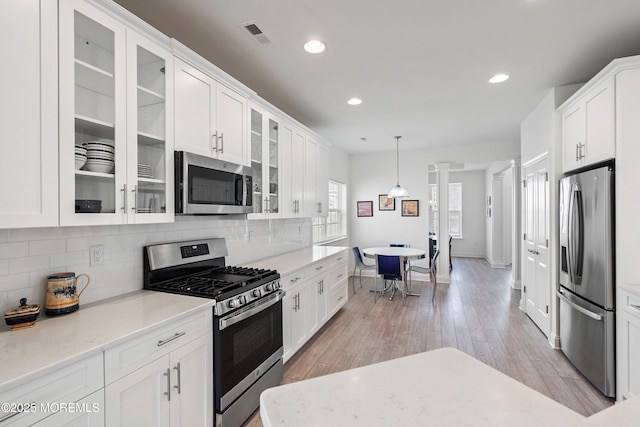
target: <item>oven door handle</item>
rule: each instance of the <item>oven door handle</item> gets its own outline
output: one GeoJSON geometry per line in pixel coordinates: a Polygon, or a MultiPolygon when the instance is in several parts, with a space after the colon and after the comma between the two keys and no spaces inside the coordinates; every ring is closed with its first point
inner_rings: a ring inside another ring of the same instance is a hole
{"type": "Polygon", "coordinates": [[[219,330],[222,330],[232,325],[248,318],[270,307],[280,301],[285,296],[286,292],[282,290],[269,296],[255,305],[247,307],[247,309],[241,311],[219,319],[219,330]]]}

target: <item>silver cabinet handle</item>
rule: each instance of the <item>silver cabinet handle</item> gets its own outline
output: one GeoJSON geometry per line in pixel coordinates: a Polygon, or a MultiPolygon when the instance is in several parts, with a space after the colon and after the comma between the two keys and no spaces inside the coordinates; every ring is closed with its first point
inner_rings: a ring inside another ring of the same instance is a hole
{"type": "Polygon", "coordinates": [[[292,279],[290,279],[290,283],[294,283],[301,279],[301,277],[296,277],[292,279]]]}
{"type": "Polygon", "coordinates": [[[6,409],[11,411],[6,415],[0,418],[0,424],[24,412],[28,409],[32,412],[31,410],[36,407],[36,402],[32,402],[29,404],[20,403],[13,405],[15,404],[9,404],[10,409],[6,409]]]}
{"type": "Polygon", "coordinates": [[[631,307],[637,310],[640,310],[640,306],[638,305],[630,304],[631,307]]]}
{"type": "Polygon", "coordinates": [[[345,296],[342,296],[338,298],[338,302],[342,300],[344,297],[345,296]]]}
{"type": "Polygon", "coordinates": [[[578,156],[580,155],[579,152],[579,145],[581,144],[577,143],[576,144],[576,152],[575,150],[576,156],[575,156],[576,158],[576,162],[579,161],[580,157],[578,156]]]}
{"type": "Polygon", "coordinates": [[[185,335],[187,333],[185,332],[178,332],[180,333],[175,333],[172,337],[158,341],[157,346],[159,347],[164,345],[172,341],[185,335]]]}
{"type": "Polygon", "coordinates": [[[339,279],[345,275],[343,274],[339,274],[337,277],[337,279],[339,279]]]}
{"type": "Polygon", "coordinates": [[[222,133],[220,133],[220,138],[219,136],[220,141],[220,145],[219,152],[222,153],[224,152],[224,134],[222,133]]]}
{"type": "Polygon", "coordinates": [[[317,204],[318,207],[317,212],[320,213],[322,212],[322,204],[323,203],[319,202],[317,204]]]}
{"type": "Polygon", "coordinates": [[[179,361],[174,368],[177,372],[177,385],[176,385],[173,387],[177,389],[177,393],[180,394],[181,394],[181,366],[179,361]]]}
{"type": "Polygon", "coordinates": [[[586,155],[583,149],[587,148],[585,144],[580,144],[580,159],[583,159],[586,155]]]}
{"type": "Polygon", "coordinates": [[[127,205],[127,197],[126,184],[124,184],[122,189],[121,190],[123,198],[122,207],[121,205],[121,210],[126,213],[127,205]]]}
{"type": "Polygon", "coordinates": [[[168,367],[166,371],[163,375],[165,375],[167,378],[167,391],[163,394],[167,396],[167,400],[170,401],[171,397],[171,393],[170,376],[170,370],[168,367]]]}
{"type": "Polygon", "coordinates": [[[137,213],[137,185],[134,185],[134,187],[131,191],[133,195],[133,204],[132,208],[131,208],[134,213],[137,213]]]}
{"type": "Polygon", "coordinates": [[[217,152],[218,152],[218,141],[217,132],[213,134],[212,133],[210,140],[211,138],[211,147],[212,151],[217,152]]]}
{"type": "Polygon", "coordinates": [[[264,212],[267,213],[269,212],[268,206],[269,202],[269,198],[266,198],[265,196],[264,203],[264,212]]]}
{"type": "Polygon", "coordinates": [[[343,258],[344,257],[341,257],[337,258],[337,261],[341,261],[343,258]]]}
{"type": "Polygon", "coordinates": [[[324,266],[322,265],[317,267],[316,268],[317,272],[318,271],[324,268],[324,266]]]}

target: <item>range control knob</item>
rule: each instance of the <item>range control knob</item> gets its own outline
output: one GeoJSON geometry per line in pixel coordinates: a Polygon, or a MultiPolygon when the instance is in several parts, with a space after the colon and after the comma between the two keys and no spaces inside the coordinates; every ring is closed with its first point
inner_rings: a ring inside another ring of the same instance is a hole
{"type": "Polygon", "coordinates": [[[272,281],[272,283],[267,283],[265,287],[267,291],[271,291],[275,290],[275,285],[272,281]]]}
{"type": "Polygon", "coordinates": [[[242,296],[239,296],[238,300],[241,305],[243,305],[247,303],[246,296],[244,295],[240,295],[242,296]]]}
{"type": "Polygon", "coordinates": [[[230,308],[232,309],[237,307],[238,306],[237,301],[236,299],[230,299],[227,303],[228,308],[230,308]]]}
{"type": "Polygon", "coordinates": [[[261,297],[262,295],[261,289],[254,289],[252,292],[252,296],[255,297],[261,297]]]}

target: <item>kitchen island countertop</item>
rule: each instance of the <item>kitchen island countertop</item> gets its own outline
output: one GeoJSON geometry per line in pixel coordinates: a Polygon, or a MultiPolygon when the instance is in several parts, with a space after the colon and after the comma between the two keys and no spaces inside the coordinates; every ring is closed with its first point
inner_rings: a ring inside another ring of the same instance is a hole
{"type": "Polygon", "coordinates": [[[410,426],[439,425],[454,426],[517,426],[521,427],[560,426],[632,425],[640,413],[640,401],[627,401],[587,418],[456,349],[444,348],[268,389],[261,396],[260,414],[265,427],[348,425],[353,427],[362,426],[372,427],[393,425],[410,426]]]}

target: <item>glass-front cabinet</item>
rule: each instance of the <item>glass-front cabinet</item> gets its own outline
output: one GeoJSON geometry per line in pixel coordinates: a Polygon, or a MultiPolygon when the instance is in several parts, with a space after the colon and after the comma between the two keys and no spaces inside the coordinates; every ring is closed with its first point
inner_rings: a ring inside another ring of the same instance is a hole
{"type": "Polygon", "coordinates": [[[256,105],[251,105],[250,113],[251,164],[253,176],[253,198],[254,214],[250,214],[249,218],[263,218],[267,216],[280,217],[280,205],[279,134],[279,122],[265,111],[256,105]]]}
{"type": "Polygon", "coordinates": [[[172,76],[172,57],[169,50],[131,30],[118,20],[82,1],[71,0],[60,3],[59,19],[60,89],[60,225],[116,224],[171,221],[173,217],[173,186],[165,178],[172,176],[172,128],[167,111],[173,111],[167,104],[172,86],[168,84],[167,75],[172,76]]]}

